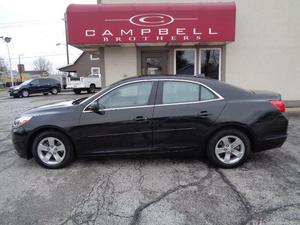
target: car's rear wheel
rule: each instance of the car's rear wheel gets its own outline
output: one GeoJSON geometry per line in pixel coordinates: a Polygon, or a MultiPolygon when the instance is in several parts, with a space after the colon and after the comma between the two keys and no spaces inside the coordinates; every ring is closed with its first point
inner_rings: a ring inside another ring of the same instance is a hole
{"type": "Polygon", "coordinates": [[[21,91],[21,96],[24,97],[28,97],[29,95],[29,91],[26,89],[25,89],[21,91]]]}
{"type": "Polygon", "coordinates": [[[248,137],[242,132],[236,129],[225,129],[227,130],[222,130],[216,133],[209,141],[207,147],[207,155],[210,161],[215,165],[224,168],[233,168],[238,166],[242,164],[246,160],[248,155],[250,151],[250,141],[248,137]]]}
{"type": "Polygon", "coordinates": [[[81,90],[79,89],[75,89],[73,90],[75,94],[80,94],[81,92],[81,90]]]}
{"type": "Polygon", "coordinates": [[[54,88],[51,89],[51,94],[55,95],[58,94],[58,89],[54,87],[54,88]]]}
{"type": "Polygon", "coordinates": [[[95,84],[91,84],[88,90],[88,93],[94,93],[96,91],[96,87],[95,84]]]}
{"type": "Polygon", "coordinates": [[[59,132],[53,131],[47,131],[41,133],[37,135],[33,142],[32,149],[32,153],[35,160],[42,166],[46,168],[52,169],[56,169],[64,167],[72,161],[74,157],[74,152],[72,144],[69,139],[63,134],[59,132]]]}

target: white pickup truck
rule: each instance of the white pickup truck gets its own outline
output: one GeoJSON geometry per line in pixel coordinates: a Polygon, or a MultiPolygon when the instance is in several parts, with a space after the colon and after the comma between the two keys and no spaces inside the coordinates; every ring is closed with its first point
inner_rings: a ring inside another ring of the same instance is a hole
{"type": "Polygon", "coordinates": [[[80,94],[82,90],[83,91],[87,91],[89,93],[93,93],[95,92],[97,88],[101,89],[101,74],[92,74],[86,77],[67,77],[66,82],[66,88],[69,89],[73,89],[74,93],[76,94],[80,94]]]}

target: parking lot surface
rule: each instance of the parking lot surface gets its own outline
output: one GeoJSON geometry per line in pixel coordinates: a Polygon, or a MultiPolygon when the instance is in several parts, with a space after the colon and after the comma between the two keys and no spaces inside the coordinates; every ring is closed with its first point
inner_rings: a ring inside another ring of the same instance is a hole
{"type": "Polygon", "coordinates": [[[71,93],[65,93],[54,96],[39,96],[15,99],[7,98],[2,92],[0,100],[0,224],[96,224],[148,224],[171,225],[182,224],[218,224],[222,225],[265,224],[300,224],[300,113],[293,113],[288,115],[290,120],[288,140],[282,148],[251,155],[248,161],[242,166],[236,169],[225,170],[213,168],[204,160],[185,158],[159,158],[79,160],[74,162],[66,168],[58,170],[48,170],[40,167],[32,160],[22,159],[15,155],[10,132],[12,122],[17,115],[26,110],[37,106],[77,98],[71,93]]]}

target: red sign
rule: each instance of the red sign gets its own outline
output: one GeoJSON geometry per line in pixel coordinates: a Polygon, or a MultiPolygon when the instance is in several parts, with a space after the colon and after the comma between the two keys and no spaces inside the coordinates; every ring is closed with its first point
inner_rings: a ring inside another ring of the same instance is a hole
{"type": "Polygon", "coordinates": [[[25,69],[24,64],[18,64],[18,70],[19,74],[20,74],[24,73],[25,69]]]}
{"type": "Polygon", "coordinates": [[[235,27],[236,7],[234,2],[225,3],[196,3],[178,4],[174,3],[152,4],[112,4],[80,5],[72,4],[67,9],[67,24],[68,40],[69,44],[78,46],[83,45],[99,45],[129,43],[152,43],[205,42],[222,42],[235,40],[235,27]]]}

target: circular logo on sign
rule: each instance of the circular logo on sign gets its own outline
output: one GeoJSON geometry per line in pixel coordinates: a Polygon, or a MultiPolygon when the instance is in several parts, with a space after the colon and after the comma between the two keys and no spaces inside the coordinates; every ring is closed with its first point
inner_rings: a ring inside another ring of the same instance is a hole
{"type": "Polygon", "coordinates": [[[130,18],[129,21],[133,24],[139,26],[151,27],[162,26],[170,24],[174,21],[174,18],[171,16],[166,14],[156,13],[148,13],[146,14],[142,14],[136,15],[130,18]]]}

